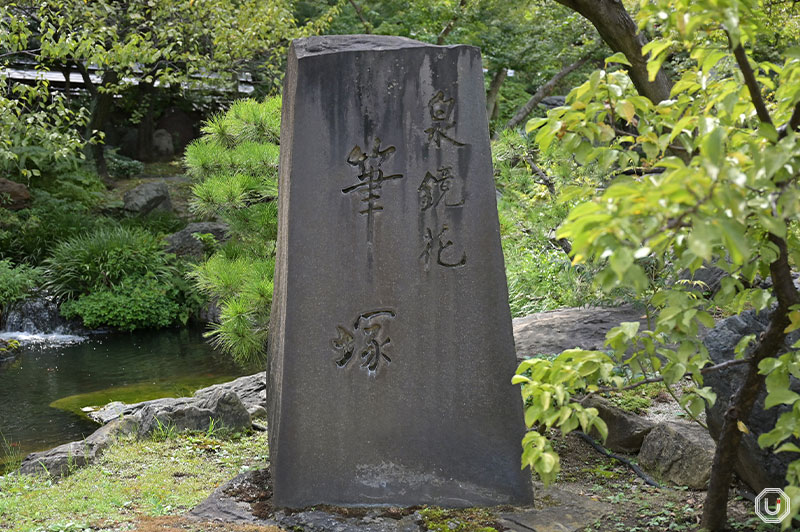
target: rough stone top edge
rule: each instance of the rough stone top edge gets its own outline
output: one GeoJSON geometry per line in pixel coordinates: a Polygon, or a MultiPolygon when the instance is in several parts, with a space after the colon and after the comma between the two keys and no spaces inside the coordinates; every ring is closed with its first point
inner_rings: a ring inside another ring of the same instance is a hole
{"type": "Polygon", "coordinates": [[[426,43],[405,37],[363,34],[354,34],[352,35],[334,35],[314,36],[296,39],[292,40],[292,47],[297,58],[301,59],[307,57],[343,52],[382,51],[418,48],[436,48],[441,49],[468,48],[478,50],[477,47],[469,45],[446,45],[442,46],[426,43]]]}

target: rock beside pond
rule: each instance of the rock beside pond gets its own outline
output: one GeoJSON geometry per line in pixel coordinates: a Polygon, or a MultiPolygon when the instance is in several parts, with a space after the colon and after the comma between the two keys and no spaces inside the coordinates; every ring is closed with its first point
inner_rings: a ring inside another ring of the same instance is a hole
{"type": "MultiPolygon", "coordinates": [[[[757,493],[767,487],[784,486],[788,465],[797,457],[792,453],[787,452],[775,454],[772,449],[761,449],[757,442],[758,436],[773,429],[780,414],[792,409],[787,405],[780,405],[764,410],[766,391],[762,389],[757,398],[749,417],[744,422],[750,433],[743,434],[737,456],[735,467],[736,474],[757,493]]],[[[713,364],[718,364],[735,358],[734,349],[741,338],[751,333],[757,337],[767,328],[769,321],[769,312],[756,313],[752,311],[747,311],[738,316],[733,316],[721,321],[703,338],[713,364]]],[[[713,437],[718,438],[722,425],[724,415],[728,408],[729,399],[741,385],[746,371],[744,366],[733,366],[720,371],[709,373],[704,376],[704,384],[712,387],[717,395],[717,402],[711,407],[706,408],[707,424],[713,437]]],[[[790,389],[800,394],[800,381],[791,378],[790,389]]],[[[786,349],[798,339],[798,332],[789,335],[785,344],[786,349]]]]}
{"type": "Polygon", "coordinates": [[[165,237],[167,244],[166,251],[181,256],[203,257],[206,250],[206,245],[194,235],[198,234],[212,234],[218,243],[224,242],[227,238],[227,233],[229,229],[227,224],[215,222],[200,222],[189,224],[182,230],[165,237]]]}
{"type": "Polygon", "coordinates": [[[138,424],[137,419],[129,418],[114,421],[102,427],[96,431],[85,440],[67,443],[49,450],[28,455],[22,463],[19,471],[23,474],[47,474],[57,478],[70,474],[75,469],[93,463],[113,442],[117,437],[137,432],[138,424]]]}
{"type": "Polygon", "coordinates": [[[222,428],[233,431],[239,431],[249,429],[252,423],[249,413],[238,396],[232,390],[218,389],[212,392],[190,398],[171,398],[148,401],[136,415],[140,422],[139,431],[140,436],[148,436],[161,430],[182,432],[183,431],[204,431],[212,427],[222,428]]]}
{"type": "Polygon", "coordinates": [[[172,206],[169,191],[165,182],[161,181],[157,182],[148,182],[140,185],[125,193],[123,198],[125,211],[138,215],[145,215],[155,210],[159,210],[172,211],[172,206]]]}
{"type": "Polygon", "coordinates": [[[714,441],[705,429],[693,423],[685,422],[671,422],[660,424],[653,428],[644,439],[638,458],[641,466],[647,471],[662,480],[678,485],[700,490],[706,489],[710,476],[715,449],[714,441]]]}
{"type": "Polygon", "coordinates": [[[216,395],[223,391],[229,391],[236,395],[252,418],[266,417],[265,405],[266,399],[266,372],[261,372],[256,374],[238,378],[231,382],[213,385],[196,391],[192,398],[175,398],[159,399],[131,404],[127,404],[119,402],[113,402],[94,412],[88,414],[90,418],[99,423],[104,424],[123,416],[138,416],[144,408],[151,405],[156,408],[160,408],[178,401],[183,401],[189,404],[196,400],[198,408],[200,404],[207,404],[208,396],[216,395]]]}

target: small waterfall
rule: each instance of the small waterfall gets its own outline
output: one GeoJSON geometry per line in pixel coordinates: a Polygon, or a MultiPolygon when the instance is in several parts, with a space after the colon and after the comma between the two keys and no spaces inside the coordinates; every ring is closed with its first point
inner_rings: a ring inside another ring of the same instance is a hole
{"type": "Polygon", "coordinates": [[[69,343],[82,340],[87,331],[77,322],[67,320],[60,315],[57,302],[54,297],[46,294],[42,294],[8,306],[0,319],[0,339],[15,339],[25,344],[32,343],[69,343]]]}

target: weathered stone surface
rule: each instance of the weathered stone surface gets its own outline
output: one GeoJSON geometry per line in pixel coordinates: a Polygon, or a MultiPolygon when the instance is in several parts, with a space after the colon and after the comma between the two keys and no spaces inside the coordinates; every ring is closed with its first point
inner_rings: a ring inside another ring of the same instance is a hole
{"type": "Polygon", "coordinates": [[[5,178],[0,178],[0,208],[3,208],[15,211],[30,207],[31,203],[31,196],[27,187],[23,184],[12,181],[5,178]]]}
{"type": "MultiPolygon", "coordinates": [[[[638,452],[646,435],[651,431],[655,423],[635,414],[620,409],[607,400],[600,397],[594,396],[585,401],[584,406],[596,408],[608,428],[608,436],[603,446],[616,452],[633,453],[638,452]]],[[[599,434],[593,429],[592,436],[599,438],[599,434]]]]}
{"type": "Polygon", "coordinates": [[[613,506],[570,491],[551,487],[536,495],[539,500],[547,500],[550,505],[541,509],[528,509],[502,513],[500,524],[514,532],[570,532],[582,530],[612,512],[613,506]]]}
{"type": "MultiPolygon", "coordinates": [[[[761,449],[757,442],[758,436],[773,429],[780,414],[792,409],[787,405],[781,405],[765,410],[763,406],[767,391],[763,390],[758,396],[751,412],[745,423],[749,430],[749,434],[743,434],[737,456],[735,467],[737,475],[757,493],[767,487],[782,486],[785,482],[786,471],[789,463],[795,459],[792,453],[775,453],[770,449],[761,449]]],[[[738,316],[733,316],[719,322],[703,339],[711,359],[715,364],[734,359],[734,348],[742,337],[749,334],[759,335],[766,330],[769,320],[769,312],[758,313],[748,311],[738,316]]],[[[709,373],[704,376],[704,385],[711,386],[717,395],[717,402],[710,408],[706,407],[706,418],[710,433],[716,439],[719,435],[730,398],[743,382],[745,371],[744,366],[734,366],[721,371],[709,373]]],[[[795,393],[800,393],[800,381],[791,377],[790,387],[795,393]]],[[[798,332],[791,333],[785,343],[787,350],[798,338],[798,332]]],[[[800,445],[800,440],[793,443],[800,445]]]]}
{"type": "Polygon", "coordinates": [[[124,209],[132,214],[145,215],[155,210],[173,210],[167,185],[163,182],[149,182],[140,185],[125,193],[123,198],[124,202],[124,209]]]}
{"type": "Polygon", "coordinates": [[[653,428],[644,439],[638,458],[640,464],[644,469],[662,480],[678,485],[701,490],[706,488],[710,475],[715,449],[714,441],[705,429],[694,423],[686,422],[671,422],[660,424],[653,428]]]}
{"type": "Polygon", "coordinates": [[[606,332],[624,321],[637,321],[646,325],[646,319],[644,311],[628,305],[618,307],[572,308],[543,312],[513,320],[514,335],[518,359],[524,359],[539,354],[550,354],[559,353],[567,349],[578,348],[590,350],[603,350],[606,332]]]}
{"type": "Polygon", "coordinates": [[[472,506],[530,502],[530,474],[519,468],[523,427],[519,391],[510,384],[515,358],[491,166],[480,54],[476,48],[465,46],[438,47],[395,36],[329,36],[296,40],[290,49],[283,99],[278,246],[270,339],[269,432],[276,506],[302,507],[323,503],[338,505],[415,505],[472,506]]]}
{"type": "Polygon", "coordinates": [[[163,427],[173,427],[178,431],[202,431],[208,429],[213,420],[214,426],[234,431],[251,428],[251,420],[248,412],[237,395],[230,391],[222,389],[210,393],[190,398],[164,399],[147,402],[138,413],[140,424],[140,435],[149,435],[163,427]]]}
{"type": "Polygon", "coordinates": [[[84,440],[68,443],[49,450],[28,455],[22,463],[19,471],[23,474],[48,474],[55,477],[61,477],[69,474],[77,468],[93,463],[109,447],[116,437],[133,433],[137,430],[137,420],[128,418],[117,420],[102,427],[84,440]]]}
{"type": "Polygon", "coordinates": [[[202,241],[195,236],[197,234],[212,234],[219,243],[225,242],[228,237],[228,225],[223,223],[213,222],[199,222],[188,224],[185,228],[175,233],[166,236],[165,240],[167,244],[166,251],[181,256],[191,256],[200,258],[204,255],[206,248],[202,241]]]}
{"type": "Polygon", "coordinates": [[[264,525],[278,525],[275,521],[266,516],[258,516],[254,514],[253,504],[257,498],[267,501],[271,495],[269,483],[269,475],[262,470],[250,470],[242,473],[215,489],[209,497],[189,511],[186,516],[192,519],[215,522],[234,523],[248,523],[264,525]]]}
{"type": "Polygon", "coordinates": [[[175,150],[172,136],[169,131],[162,129],[158,129],[153,132],[152,141],[154,153],[155,157],[161,159],[167,159],[173,156],[175,152],[175,150]]]}
{"type": "Polygon", "coordinates": [[[146,406],[151,405],[157,409],[166,408],[178,401],[185,406],[195,402],[197,408],[204,408],[204,404],[208,403],[209,397],[216,396],[223,392],[235,393],[252,417],[262,417],[266,401],[266,372],[255,374],[238,378],[230,382],[213,385],[196,391],[193,397],[176,399],[172,398],[160,399],[131,404],[116,402],[109,403],[99,410],[88,413],[89,417],[101,424],[105,424],[115,419],[122,417],[138,416],[146,406]]]}

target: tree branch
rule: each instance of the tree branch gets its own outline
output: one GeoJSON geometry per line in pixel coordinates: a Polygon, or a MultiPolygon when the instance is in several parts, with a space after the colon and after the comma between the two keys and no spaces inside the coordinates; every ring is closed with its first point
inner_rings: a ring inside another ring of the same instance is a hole
{"type": "Polygon", "coordinates": [[[592,446],[596,450],[607,457],[612,458],[622,463],[628,467],[649,485],[655,487],[660,488],[663,487],[651,477],[644,472],[640,467],[629,460],[617,454],[611,452],[597,442],[592,437],[579,430],[575,431],[577,435],[592,446]]]}
{"type": "MultiPolygon", "coordinates": [[[[512,129],[521,123],[531,113],[535,106],[551,93],[554,88],[562,79],[575,70],[579,68],[589,60],[591,56],[591,51],[573,63],[565,67],[552,78],[538,89],[536,93],[524,104],[508,122],[505,126],[505,129],[512,129]]],[[[494,138],[498,137],[497,131],[494,138]]]]}
{"type": "Polygon", "coordinates": [[[630,77],[638,92],[652,101],[658,103],[669,98],[672,84],[662,67],[658,72],[654,80],[650,81],[647,69],[647,58],[642,53],[642,47],[648,42],[626,10],[623,3],[619,0],[555,0],[559,3],[579,13],[594,25],[604,42],[615,52],[622,52],[631,64],[627,69],[630,77]]]}
{"type": "MultiPolygon", "coordinates": [[[[772,120],[766,106],[756,79],[748,58],[741,44],[732,50],[737,63],[744,77],[745,82],[756,110],[759,120],[765,123],[772,124],[772,120]]],[[[732,43],[728,34],[729,43],[732,43]]]]}
{"type": "Polygon", "coordinates": [[[357,15],[365,29],[366,34],[372,34],[372,29],[370,23],[366,19],[363,14],[361,8],[356,4],[354,0],[349,0],[349,2],[354,9],[357,15]]]}
{"type": "Polygon", "coordinates": [[[453,16],[442,29],[437,38],[436,45],[443,45],[446,38],[451,32],[454,29],[456,21],[457,22],[462,10],[466,6],[467,0],[460,0],[458,7],[453,16]]]}

